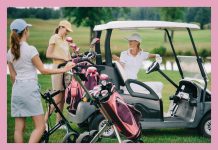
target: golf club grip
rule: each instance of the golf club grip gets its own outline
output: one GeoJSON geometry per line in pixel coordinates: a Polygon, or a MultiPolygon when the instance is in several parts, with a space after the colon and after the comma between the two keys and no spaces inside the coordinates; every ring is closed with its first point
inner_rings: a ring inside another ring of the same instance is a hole
{"type": "Polygon", "coordinates": [[[87,58],[79,58],[81,59],[77,60],[77,63],[87,62],[93,65],[95,64],[89,60],[91,59],[87,58]]]}

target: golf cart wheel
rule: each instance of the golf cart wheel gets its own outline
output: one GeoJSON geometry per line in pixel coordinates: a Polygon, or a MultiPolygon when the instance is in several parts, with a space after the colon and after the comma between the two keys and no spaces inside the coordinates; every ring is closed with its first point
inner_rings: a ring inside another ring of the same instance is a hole
{"type": "Polygon", "coordinates": [[[64,137],[62,141],[62,143],[75,143],[77,138],[77,134],[73,132],[69,132],[71,133],[67,133],[64,137]]]}
{"type": "MultiPolygon", "coordinates": [[[[98,132],[98,130],[91,130],[89,133],[92,138],[91,139],[91,140],[95,137],[98,132]]],[[[102,138],[100,137],[99,136],[96,142],[100,142],[102,138]]]]}
{"type": "Polygon", "coordinates": [[[93,136],[89,133],[91,132],[87,132],[87,131],[79,135],[78,139],[77,137],[76,143],[90,143],[93,138],[93,136]]]}
{"type": "Polygon", "coordinates": [[[206,115],[202,120],[200,124],[199,128],[201,135],[202,135],[209,138],[211,137],[211,113],[210,113],[206,115]]]}
{"type": "MultiPolygon", "coordinates": [[[[91,122],[90,125],[90,130],[96,130],[100,131],[102,129],[106,122],[107,122],[102,114],[98,114],[98,116],[97,114],[91,122]]],[[[113,137],[115,134],[114,128],[112,126],[107,129],[106,130],[102,135],[104,137],[113,137]]]]}
{"type": "Polygon", "coordinates": [[[94,137],[98,132],[98,130],[92,130],[89,132],[90,136],[94,137]]]}
{"type": "Polygon", "coordinates": [[[123,141],[121,142],[123,143],[135,143],[131,140],[125,140],[123,141]]]}

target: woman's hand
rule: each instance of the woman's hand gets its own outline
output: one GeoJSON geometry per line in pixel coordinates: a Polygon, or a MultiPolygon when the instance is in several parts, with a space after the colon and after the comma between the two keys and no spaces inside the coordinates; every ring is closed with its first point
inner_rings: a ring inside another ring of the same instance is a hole
{"type": "Polygon", "coordinates": [[[157,53],[155,59],[160,65],[162,62],[162,57],[158,54],[157,53]]]}
{"type": "Polygon", "coordinates": [[[68,62],[65,66],[64,69],[65,71],[64,72],[70,71],[76,64],[71,61],[72,62],[68,62]]]}
{"type": "Polygon", "coordinates": [[[70,58],[64,58],[63,60],[67,62],[71,60],[70,58]]]}
{"type": "Polygon", "coordinates": [[[8,66],[10,74],[10,76],[12,84],[14,84],[15,80],[17,74],[14,68],[12,63],[10,62],[8,62],[8,66]]]}
{"type": "Polygon", "coordinates": [[[120,59],[118,56],[114,55],[112,55],[112,59],[116,61],[119,61],[120,59]]]}

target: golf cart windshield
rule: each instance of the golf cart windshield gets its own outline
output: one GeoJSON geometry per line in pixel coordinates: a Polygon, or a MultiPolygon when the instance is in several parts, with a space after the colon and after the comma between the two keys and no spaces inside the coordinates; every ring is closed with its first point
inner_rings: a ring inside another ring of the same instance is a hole
{"type": "MultiPolygon", "coordinates": [[[[187,79],[193,80],[198,82],[202,84],[204,84],[204,78],[203,78],[197,62],[197,60],[195,56],[178,56],[178,58],[181,68],[183,72],[184,78],[187,79]]],[[[206,73],[205,70],[204,68],[204,72],[206,73]]]]}

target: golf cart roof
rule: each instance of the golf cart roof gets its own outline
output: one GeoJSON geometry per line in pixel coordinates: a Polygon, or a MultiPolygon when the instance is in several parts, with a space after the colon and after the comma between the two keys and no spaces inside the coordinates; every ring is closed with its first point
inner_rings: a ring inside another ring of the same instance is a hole
{"type": "Polygon", "coordinates": [[[136,29],[140,28],[155,29],[162,29],[179,30],[186,30],[188,28],[194,30],[200,29],[200,27],[199,26],[195,24],[183,23],[176,22],[158,21],[112,21],[105,24],[97,25],[94,27],[94,31],[100,31],[108,29],[136,29]]]}

